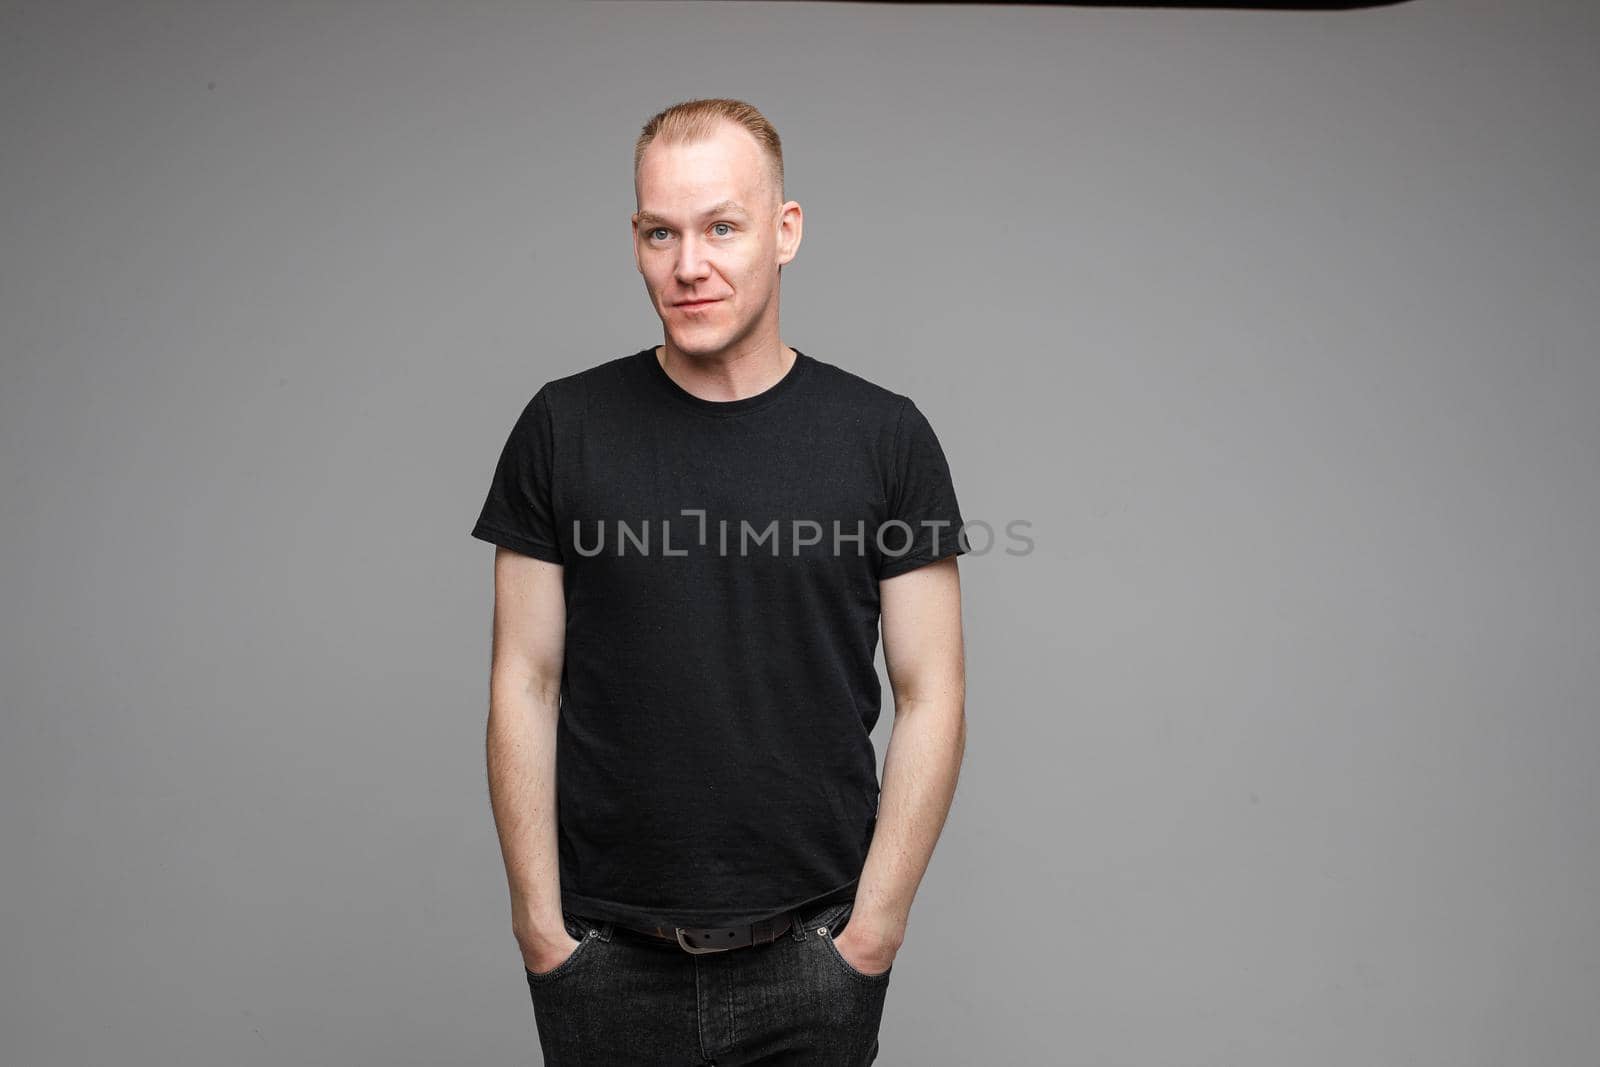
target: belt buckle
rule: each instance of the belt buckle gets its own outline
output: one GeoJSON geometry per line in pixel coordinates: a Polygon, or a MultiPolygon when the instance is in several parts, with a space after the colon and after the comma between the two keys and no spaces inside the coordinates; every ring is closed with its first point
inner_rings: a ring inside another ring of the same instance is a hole
{"type": "Polygon", "coordinates": [[[695,947],[687,943],[684,938],[684,927],[674,927],[677,943],[686,951],[692,954],[705,954],[727,951],[736,946],[723,946],[695,947]]]}

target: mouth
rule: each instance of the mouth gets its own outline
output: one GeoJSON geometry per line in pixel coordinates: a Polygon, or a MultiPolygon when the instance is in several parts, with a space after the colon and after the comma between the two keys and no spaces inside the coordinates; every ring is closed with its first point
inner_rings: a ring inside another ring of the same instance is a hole
{"type": "Polygon", "coordinates": [[[706,308],[720,302],[720,298],[716,300],[706,300],[675,303],[674,307],[682,310],[689,311],[706,308]]]}

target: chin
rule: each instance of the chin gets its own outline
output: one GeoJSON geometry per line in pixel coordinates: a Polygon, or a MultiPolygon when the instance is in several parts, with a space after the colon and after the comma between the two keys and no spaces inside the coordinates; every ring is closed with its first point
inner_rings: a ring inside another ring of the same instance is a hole
{"type": "Polygon", "coordinates": [[[668,334],[677,350],[687,353],[711,353],[721,351],[725,346],[727,338],[724,330],[704,329],[684,329],[680,328],[669,329],[668,334]]]}

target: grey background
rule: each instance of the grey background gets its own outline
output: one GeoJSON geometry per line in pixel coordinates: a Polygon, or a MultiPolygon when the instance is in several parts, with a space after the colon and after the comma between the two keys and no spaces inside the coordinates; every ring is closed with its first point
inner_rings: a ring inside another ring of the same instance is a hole
{"type": "Polygon", "coordinates": [[[0,515],[0,1060],[9,1065],[513,1064],[539,1061],[483,779],[492,548],[468,537],[504,434],[541,382],[660,340],[629,246],[632,139],[651,112],[693,95],[743,96],[774,119],[808,225],[784,288],[784,341],[915,397],[942,437],[968,518],[1033,522],[1034,553],[964,558],[971,742],[954,810],[916,905],[886,1007],[881,1065],[1588,1065],[1600,1043],[1600,835],[1596,835],[1597,491],[1596,10],[1582,2],[1425,2],[1335,14],[773,4],[12,3],[1,6],[0,515]]]}

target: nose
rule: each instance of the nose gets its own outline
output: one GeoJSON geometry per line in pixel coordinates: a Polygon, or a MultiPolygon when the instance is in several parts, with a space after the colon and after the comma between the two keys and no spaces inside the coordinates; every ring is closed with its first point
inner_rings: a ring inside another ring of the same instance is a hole
{"type": "Polygon", "coordinates": [[[709,275],[709,263],[695,238],[687,236],[680,241],[680,251],[674,266],[675,277],[678,282],[686,287],[704,279],[709,275]]]}

